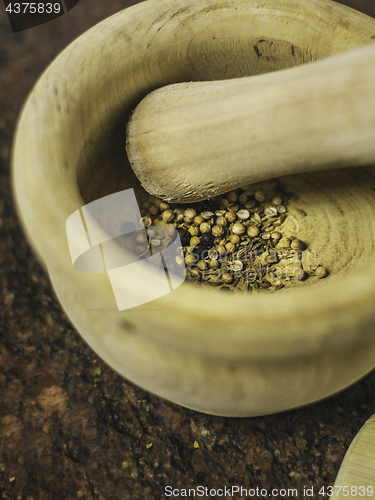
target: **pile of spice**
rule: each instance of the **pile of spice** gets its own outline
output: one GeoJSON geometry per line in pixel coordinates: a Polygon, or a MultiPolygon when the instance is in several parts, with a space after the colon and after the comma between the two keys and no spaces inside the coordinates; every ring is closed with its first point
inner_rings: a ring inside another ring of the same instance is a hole
{"type": "Polygon", "coordinates": [[[282,227],[288,215],[288,194],[275,188],[271,194],[242,187],[213,199],[184,206],[179,204],[170,204],[153,197],[142,205],[142,222],[147,227],[154,226],[147,231],[154,247],[159,241],[156,226],[167,226],[175,228],[179,232],[184,253],[184,261],[180,260],[176,265],[186,265],[187,280],[200,285],[206,284],[226,290],[233,290],[251,293],[255,291],[269,293],[279,290],[289,283],[305,281],[312,275],[323,279],[329,272],[322,266],[311,266],[306,270],[303,264],[303,253],[308,251],[307,245],[299,239],[292,236],[285,237],[282,232],[282,227]]]}

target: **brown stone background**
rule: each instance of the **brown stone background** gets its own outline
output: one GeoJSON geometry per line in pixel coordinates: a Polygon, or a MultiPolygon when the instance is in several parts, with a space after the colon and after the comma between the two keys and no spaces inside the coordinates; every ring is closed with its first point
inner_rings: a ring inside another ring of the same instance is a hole
{"type": "MultiPolygon", "coordinates": [[[[23,102],[40,74],[52,60],[70,41],[101,20],[131,4],[128,0],[81,0],[75,8],[61,18],[36,28],[13,34],[1,3],[0,8],[0,498],[22,500],[69,499],[164,499],[164,486],[187,488],[201,485],[213,488],[235,485],[251,488],[297,488],[301,499],[303,487],[314,487],[314,498],[325,498],[318,494],[319,488],[332,485],[345,452],[360,427],[375,411],[375,372],[339,395],[318,404],[281,414],[257,418],[231,419],[209,416],[182,408],[147,393],[121,378],[102,362],[81,339],[59,306],[46,275],[32,254],[15,215],[9,178],[10,151],[16,120],[23,102]]],[[[375,0],[347,0],[342,2],[375,17],[375,0]]]]}

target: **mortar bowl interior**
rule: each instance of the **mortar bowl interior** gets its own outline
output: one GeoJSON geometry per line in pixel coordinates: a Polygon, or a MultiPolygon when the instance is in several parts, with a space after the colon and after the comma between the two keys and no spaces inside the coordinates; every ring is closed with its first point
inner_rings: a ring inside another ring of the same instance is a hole
{"type": "MultiPolygon", "coordinates": [[[[330,270],[328,279],[303,283],[271,295],[226,294],[209,287],[196,287],[186,281],[171,293],[131,309],[118,311],[107,274],[77,273],[72,264],[66,234],[66,221],[71,214],[89,202],[132,187],[140,204],[147,196],[128,164],[125,149],[126,122],[135,106],[150,91],[171,83],[239,77],[283,70],[365,45],[375,33],[375,21],[341,5],[319,1],[280,0],[261,7],[253,0],[246,3],[205,0],[189,2],[149,0],[119,13],[89,30],[64,50],[44,73],[30,95],[19,121],[13,155],[13,182],[19,214],[31,243],[46,267],[59,300],[78,332],[109,365],[133,382],[165,398],[199,411],[230,416],[251,416],[286,410],[322,399],[348,386],[370,371],[375,366],[375,265],[374,252],[375,168],[348,168],[277,179],[291,195],[286,231],[305,240],[318,262],[330,270]]],[[[139,279],[123,284],[125,293],[142,297],[149,270],[140,270],[139,279]]],[[[273,180],[259,184],[259,188],[272,186],[273,180]]]]}

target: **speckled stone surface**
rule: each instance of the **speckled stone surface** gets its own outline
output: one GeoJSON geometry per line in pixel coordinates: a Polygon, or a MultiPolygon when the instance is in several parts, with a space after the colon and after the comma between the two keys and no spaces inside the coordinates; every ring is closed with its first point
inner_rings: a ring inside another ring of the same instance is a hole
{"type": "MultiPolygon", "coordinates": [[[[345,452],[360,427],[375,411],[375,372],[335,397],[309,407],[277,415],[248,419],[231,419],[209,416],[185,409],[154,396],[125,381],[100,360],[82,340],[61,309],[53,293],[46,274],[33,255],[19,225],[13,203],[9,176],[10,150],[16,122],[23,102],[39,75],[60,50],[81,33],[104,18],[131,4],[124,0],[112,0],[107,5],[98,0],[81,0],[76,8],[55,21],[17,34],[12,33],[2,5],[0,9],[0,498],[21,500],[74,499],[125,500],[179,498],[166,496],[168,486],[181,490],[200,486],[219,491],[198,498],[220,498],[221,488],[233,486],[264,489],[296,488],[299,498],[303,498],[303,488],[314,488],[313,498],[325,498],[318,490],[333,484],[345,452]]],[[[372,0],[342,1],[375,17],[375,4],[372,0]]],[[[236,493],[232,498],[251,498],[236,493]]],[[[281,492],[273,498],[288,498],[281,492]]]]}

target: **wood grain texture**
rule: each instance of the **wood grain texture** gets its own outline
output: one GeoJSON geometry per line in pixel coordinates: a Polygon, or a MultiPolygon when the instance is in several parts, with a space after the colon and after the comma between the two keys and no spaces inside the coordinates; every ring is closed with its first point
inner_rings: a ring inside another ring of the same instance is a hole
{"type": "MultiPolygon", "coordinates": [[[[187,407],[218,415],[245,416],[272,413],[307,404],[337,392],[369,372],[375,365],[374,323],[375,273],[373,250],[374,169],[284,177],[285,187],[300,197],[310,210],[308,218],[302,216],[296,199],[289,205],[294,218],[289,231],[304,238],[334,268],[330,280],[310,287],[304,285],[272,296],[225,296],[214,290],[195,290],[187,283],[156,301],[121,313],[117,311],[107,275],[78,273],[73,268],[67,244],[66,219],[84,204],[110,193],[133,187],[142,200],[142,189],[125,160],[125,127],[130,114],[143,97],[156,88],[178,82],[244,76],[254,71],[254,57],[247,59],[243,49],[246,40],[289,37],[305,37],[304,50],[312,46],[315,59],[365,44],[375,22],[349,9],[321,0],[308,1],[284,0],[264,5],[254,1],[158,1],[150,0],[119,13],[87,32],[67,48],[41,77],[25,106],[18,126],[13,157],[13,179],[19,213],[31,242],[47,268],[58,297],[74,325],[93,349],[117,371],[140,386],[187,407]],[[220,45],[224,58],[212,55],[207,44],[213,31],[226,34],[220,45]],[[228,73],[223,72],[222,60],[228,67],[228,73]]],[[[143,290],[139,283],[149,277],[148,270],[142,269],[139,282],[123,283],[128,293],[142,298],[143,290]]],[[[257,70],[266,72],[266,59],[257,70]]],[[[269,70],[276,69],[272,60],[269,70]]]]}
{"type": "MultiPolygon", "coordinates": [[[[247,184],[284,175],[347,166],[361,166],[375,164],[375,89],[373,83],[375,79],[375,44],[321,61],[263,75],[211,82],[194,82],[171,85],[152,92],[138,105],[129,122],[127,140],[128,157],[135,173],[147,191],[170,202],[188,203],[210,198],[247,184]]],[[[259,59],[267,58],[279,69],[277,63],[296,65],[306,62],[305,51],[296,42],[264,41],[254,45],[259,59]]],[[[368,42],[374,29],[368,26],[368,42]]]]}
{"type": "Polygon", "coordinates": [[[375,416],[373,415],[363,426],[353,440],[345,456],[333,487],[333,492],[329,499],[357,498],[360,496],[363,498],[371,498],[374,496],[375,480],[375,416]]]}

